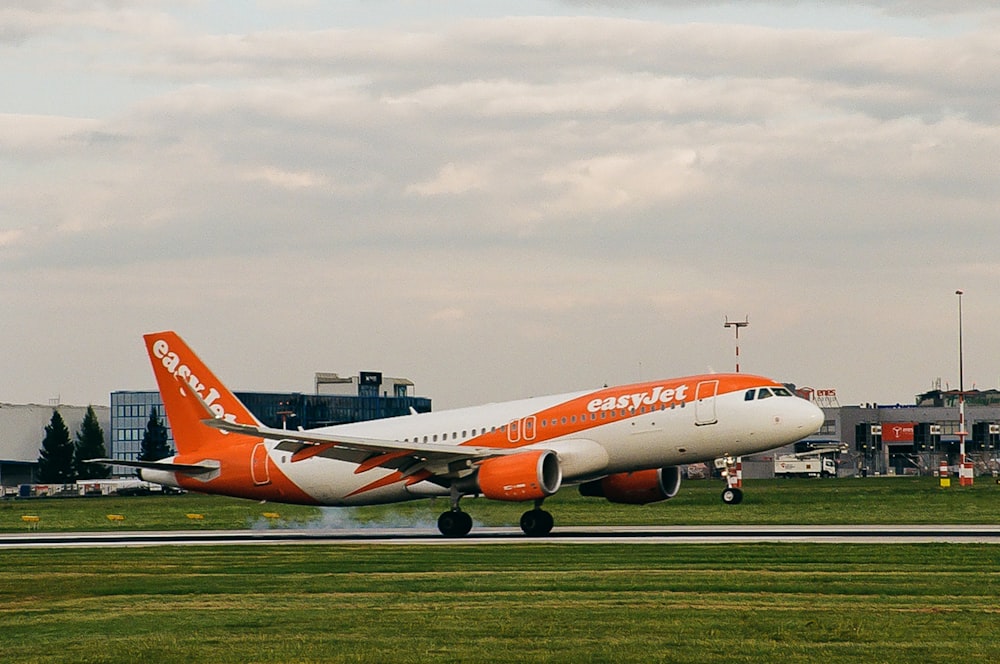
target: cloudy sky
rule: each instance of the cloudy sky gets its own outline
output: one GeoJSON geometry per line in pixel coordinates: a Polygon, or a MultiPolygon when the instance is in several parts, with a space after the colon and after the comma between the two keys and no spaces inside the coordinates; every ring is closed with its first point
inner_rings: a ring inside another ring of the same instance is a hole
{"type": "Polygon", "coordinates": [[[734,368],[734,340],[724,318],[751,320],[741,334],[741,368],[805,386],[837,389],[842,404],[909,402],[937,380],[958,387],[958,288],[963,295],[966,385],[997,388],[1000,377],[1000,17],[995,2],[972,0],[717,3],[682,1],[347,1],[7,0],[0,16],[0,402],[108,403],[110,390],[154,387],[140,334],[166,328],[178,330],[227,383],[238,389],[310,391],[314,372],[374,370],[411,378],[437,409],[600,385],[734,368]]]}

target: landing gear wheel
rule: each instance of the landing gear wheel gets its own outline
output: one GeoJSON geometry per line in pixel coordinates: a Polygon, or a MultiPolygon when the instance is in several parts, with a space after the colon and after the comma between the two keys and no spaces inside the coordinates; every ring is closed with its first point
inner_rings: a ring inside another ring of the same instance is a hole
{"type": "Polygon", "coordinates": [[[727,504],[732,505],[740,504],[743,499],[743,493],[741,489],[735,488],[726,488],[721,495],[722,501],[727,504]]]}
{"type": "Polygon", "coordinates": [[[537,508],[528,511],[523,514],[520,520],[520,526],[524,533],[529,536],[543,536],[550,533],[554,524],[554,520],[552,516],[549,512],[537,508]]]}
{"type": "Polygon", "coordinates": [[[471,531],[472,525],[472,519],[469,514],[459,510],[443,512],[439,517],[438,522],[439,531],[446,537],[462,537],[466,535],[471,531]]]}

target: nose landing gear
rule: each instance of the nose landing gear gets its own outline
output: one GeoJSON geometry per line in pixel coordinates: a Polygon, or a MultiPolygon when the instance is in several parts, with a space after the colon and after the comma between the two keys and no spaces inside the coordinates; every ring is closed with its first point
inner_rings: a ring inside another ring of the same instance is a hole
{"type": "Polygon", "coordinates": [[[730,505],[735,505],[741,503],[743,499],[743,493],[741,489],[728,487],[722,492],[721,497],[723,502],[730,505]]]}
{"type": "Polygon", "coordinates": [[[727,486],[721,494],[721,498],[724,503],[730,505],[736,505],[741,503],[743,499],[742,484],[742,461],[740,457],[732,457],[727,455],[721,459],[716,459],[716,467],[722,470],[721,474],[727,483],[727,486]]]}

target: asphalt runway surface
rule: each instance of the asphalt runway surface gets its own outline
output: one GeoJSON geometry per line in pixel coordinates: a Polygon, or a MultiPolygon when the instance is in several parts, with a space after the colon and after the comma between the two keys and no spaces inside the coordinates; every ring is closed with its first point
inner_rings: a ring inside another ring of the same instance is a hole
{"type": "Polygon", "coordinates": [[[186,545],[319,544],[467,545],[526,543],[606,544],[639,543],[658,544],[681,543],[704,543],[708,544],[770,542],[855,543],[891,544],[937,542],[960,543],[1000,543],[1000,525],[928,525],[764,526],[726,526],[614,527],[557,527],[546,537],[527,537],[517,528],[479,527],[462,538],[445,538],[434,529],[422,528],[202,530],[194,531],[138,531],[51,533],[37,531],[15,534],[0,534],[0,548],[107,547],[186,545]]]}

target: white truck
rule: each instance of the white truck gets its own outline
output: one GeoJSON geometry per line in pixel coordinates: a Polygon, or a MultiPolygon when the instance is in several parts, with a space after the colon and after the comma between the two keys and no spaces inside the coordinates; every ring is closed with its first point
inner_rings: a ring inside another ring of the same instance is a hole
{"type": "Polygon", "coordinates": [[[774,473],[776,477],[835,477],[837,471],[835,461],[831,456],[799,453],[776,456],[774,460],[774,473]]]}

